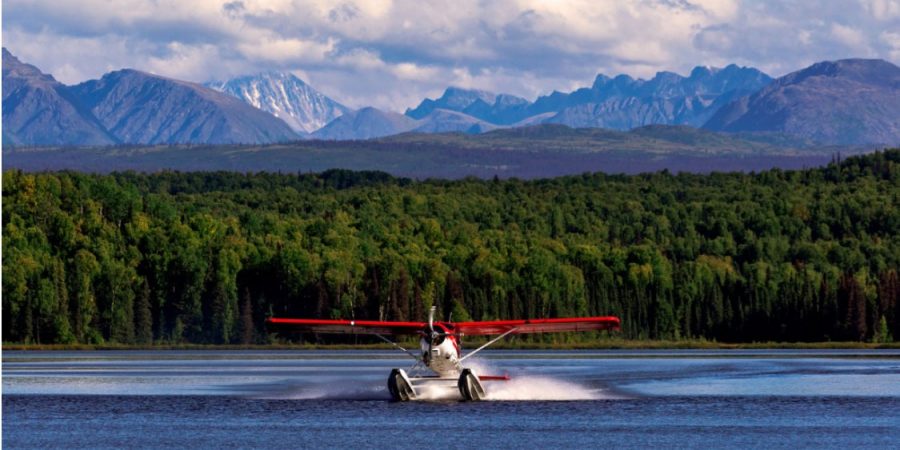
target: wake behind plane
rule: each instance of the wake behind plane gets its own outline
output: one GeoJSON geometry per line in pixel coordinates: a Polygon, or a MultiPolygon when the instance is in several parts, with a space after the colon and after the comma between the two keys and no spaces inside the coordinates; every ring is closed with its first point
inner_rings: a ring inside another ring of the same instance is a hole
{"type": "Polygon", "coordinates": [[[435,307],[431,308],[428,322],[299,319],[293,318],[271,318],[266,321],[270,329],[302,332],[344,334],[367,334],[376,336],[415,359],[416,363],[409,371],[399,368],[393,368],[386,383],[394,401],[409,401],[417,398],[425,385],[455,386],[465,401],[477,401],[485,398],[485,391],[481,381],[509,381],[509,376],[485,375],[480,376],[470,367],[466,367],[464,362],[482,350],[509,335],[554,332],[574,332],[604,330],[616,330],[620,328],[620,319],[612,316],[519,320],[477,321],[464,322],[434,321],[435,307]],[[497,336],[480,347],[463,355],[460,344],[463,336],[497,336]],[[387,336],[404,336],[419,335],[420,354],[405,349],[387,336]],[[429,369],[433,374],[413,376],[423,368],[429,369]]]}

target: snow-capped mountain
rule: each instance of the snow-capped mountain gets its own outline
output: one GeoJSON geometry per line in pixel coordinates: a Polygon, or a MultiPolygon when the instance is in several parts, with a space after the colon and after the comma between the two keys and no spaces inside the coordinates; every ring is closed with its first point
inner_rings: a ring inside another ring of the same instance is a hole
{"type": "Polygon", "coordinates": [[[330,122],[346,113],[350,112],[350,109],[319,92],[291,73],[271,71],[249,76],[244,76],[221,82],[210,82],[207,86],[241,99],[253,106],[269,113],[283,120],[295,131],[301,133],[311,133],[323,127],[330,122]]]}

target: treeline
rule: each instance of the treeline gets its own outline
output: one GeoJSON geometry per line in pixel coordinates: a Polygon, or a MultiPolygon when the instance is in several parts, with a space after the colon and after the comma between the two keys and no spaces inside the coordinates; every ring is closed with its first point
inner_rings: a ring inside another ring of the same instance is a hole
{"type": "MultiPolygon", "coordinates": [[[[32,174],[6,170],[3,176],[3,341],[32,343],[265,343],[274,338],[265,331],[264,320],[269,316],[422,320],[431,304],[457,321],[615,314],[623,319],[623,337],[650,339],[702,338],[736,342],[767,341],[889,340],[900,335],[900,150],[887,150],[809,170],[701,175],[658,173],[635,176],[589,174],[534,181],[508,180],[414,181],[376,172],[329,171],[321,174],[162,173],[97,175],[67,172],[32,174]]],[[[580,339],[585,336],[536,337],[536,339],[580,339]]]]}

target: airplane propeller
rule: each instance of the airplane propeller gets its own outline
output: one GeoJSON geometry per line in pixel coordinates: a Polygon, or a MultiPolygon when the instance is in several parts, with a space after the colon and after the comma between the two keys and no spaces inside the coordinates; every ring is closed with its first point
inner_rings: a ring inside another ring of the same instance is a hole
{"type": "Polygon", "coordinates": [[[434,317],[436,310],[436,306],[432,306],[430,309],[429,315],[428,326],[429,324],[429,329],[432,335],[434,334],[434,326],[433,328],[434,317]]]}
{"type": "Polygon", "coordinates": [[[434,326],[434,317],[436,313],[436,306],[432,306],[429,312],[428,325],[428,354],[430,354],[432,347],[443,342],[443,338],[446,334],[442,329],[436,330],[434,326]]]}

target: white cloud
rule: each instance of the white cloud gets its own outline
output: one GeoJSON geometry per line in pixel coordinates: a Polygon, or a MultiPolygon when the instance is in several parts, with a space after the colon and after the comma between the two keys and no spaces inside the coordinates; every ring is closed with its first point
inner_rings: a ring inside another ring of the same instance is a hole
{"type": "Polygon", "coordinates": [[[876,20],[890,20],[900,18],[900,0],[860,0],[862,7],[876,20]]]}
{"type": "Polygon", "coordinates": [[[303,62],[320,62],[326,59],[327,55],[333,51],[335,46],[335,39],[329,39],[323,42],[293,38],[286,38],[272,37],[250,42],[243,42],[237,45],[237,49],[247,60],[256,61],[267,61],[276,63],[303,62]]]}
{"type": "Polygon", "coordinates": [[[217,47],[212,45],[196,45],[190,46],[174,42],[167,45],[167,53],[162,56],[152,56],[148,58],[145,65],[139,68],[155,74],[180,79],[196,81],[202,81],[215,61],[219,59],[219,52],[217,47]]]}
{"type": "Polygon", "coordinates": [[[831,25],[831,35],[840,43],[847,47],[860,50],[866,49],[866,38],[860,30],[847,26],[835,23],[831,25]]]}
{"type": "Polygon", "coordinates": [[[598,72],[648,77],[663,69],[687,74],[693,66],[736,64],[755,66],[777,76],[820,60],[857,56],[888,58],[896,62],[900,53],[896,37],[900,24],[900,0],[859,0],[858,4],[825,0],[796,2],[773,0],[648,0],[623,2],[520,0],[496,1],[332,0],[117,0],[5,0],[3,6],[4,45],[20,57],[67,83],[79,82],[125,66],[199,82],[269,69],[293,71],[327,94],[354,107],[371,105],[400,111],[419,102],[423,97],[439,95],[448,84],[481,88],[533,98],[537,95],[589,85],[598,72]]]}
{"type": "Polygon", "coordinates": [[[434,79],[440,76],[441,69],[436,67],[430,67],[420,66],[414,63],[400,63],[392,66],[392,73],[400,79],[413,81],[426,82],[434,79]]]}
{"type": "Polygon", "coordinates": [[[900,60],[900,31],[896,32],[889,32],[885,31],[887,32],[882,33],[880,37],[881,41],[887,46],[891,59],[895,60],[900,60]]]}

